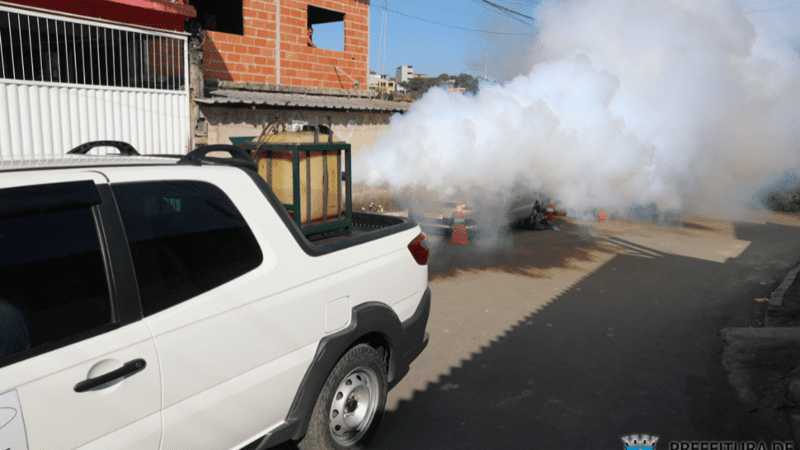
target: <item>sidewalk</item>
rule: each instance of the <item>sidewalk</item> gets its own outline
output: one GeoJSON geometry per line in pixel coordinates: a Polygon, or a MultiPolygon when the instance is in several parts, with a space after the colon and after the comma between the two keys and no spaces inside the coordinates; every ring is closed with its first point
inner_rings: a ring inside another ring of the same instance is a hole
{"type": "Polygon", "coordinates": [[[757,409],[771,409],[785,411],[786,420],[791,422],[796,442],[800,442],[800,275],[800,264],[788,273],[785,279],[771,293],[768,304],[765,309],[764,326],[759,328],[729,328],[721,330],[720,335],[724,342],[723,357],[723,364],[729,372],[729,380],[736,389],[742,399],[751,404],[757,409]]]}
{"type": "Polygon", "coordinates": [[[783,282],[775,289],[770,298],[765,314],[764,327],[796,327],[800,326],[800,277],[797,276],[800,271],[800,265],[799,265],[789,272],[783,282]]]}

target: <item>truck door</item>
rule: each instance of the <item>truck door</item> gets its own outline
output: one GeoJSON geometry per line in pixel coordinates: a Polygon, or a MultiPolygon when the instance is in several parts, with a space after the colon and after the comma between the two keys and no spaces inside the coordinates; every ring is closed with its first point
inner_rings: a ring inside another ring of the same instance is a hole
{"type": "Polygon", "coordinates": [[[161,387],[156,349],[148,327],[130,314],[131,305],[121,302],[130,296],[123,293],[112,282],[116,256],[112,255],[106,236],[120,236],[121,225],[104,221],[113,200],[103,177],[92,172],[48,176],[48,184],[26,185],[25,177],[9,177],[0,182],[0,283],[0,388],[0,445],[3,450],[54,449],[158,449],[161,437],[161,387]]]}

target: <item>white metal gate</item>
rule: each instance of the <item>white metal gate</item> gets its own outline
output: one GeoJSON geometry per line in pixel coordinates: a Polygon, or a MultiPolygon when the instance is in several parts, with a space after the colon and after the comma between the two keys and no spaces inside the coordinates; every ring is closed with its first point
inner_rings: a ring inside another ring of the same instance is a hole
{"type": "Polygon", "coordinates": [[[20,10],[0,5],[0,159],[36,158],[60,155],[79,144],[96,140],[119,140],[131,143],[141,154],[184,154],[188,152],[190,140],[187,37],[176,33],[150,31],[20,10]]]}

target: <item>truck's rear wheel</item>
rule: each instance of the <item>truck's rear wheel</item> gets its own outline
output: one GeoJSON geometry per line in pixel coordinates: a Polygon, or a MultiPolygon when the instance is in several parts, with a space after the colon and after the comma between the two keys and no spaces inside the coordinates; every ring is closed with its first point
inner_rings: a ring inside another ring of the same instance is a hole
{"type": "Polygon", "coordinates": [[[384,410],[388,389],[387,377],[385,365],[379,351],[365,344],[361,344],[354,347],[339,360],[326,381],[314,407],[306,436],[297,446],[302,450],[309,449],[346,449],[363,448],[369,441],[377,429],[384,410]]]}

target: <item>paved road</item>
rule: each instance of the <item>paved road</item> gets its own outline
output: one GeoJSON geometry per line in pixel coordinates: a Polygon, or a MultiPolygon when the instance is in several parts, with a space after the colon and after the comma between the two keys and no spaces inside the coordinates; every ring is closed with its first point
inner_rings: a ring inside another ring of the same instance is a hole
{"type": "Polygon", "coordinates": [[[800,216],[764,214],[750,222],[691,220],[666,226],[610,220],[581,226],[562,218],[559,231],[513,230],[502,239],[484,239],[469,246],[451,246],[439,239],[429,262],[433,304],[428,330],[431,335],[430,346],[412,366],[410,374],[390,393],[387,412],[371,449],[620,449],[622,435],[647,432],[661,437],[659,449],[674,440],[788,440],[793,435],[778,411],[755,410],[740,401],[730,386],[720,362],[719,328],[735,326],[758,326],[762,305],[753,300],[766,295],[800,259],[800,216]]]}

